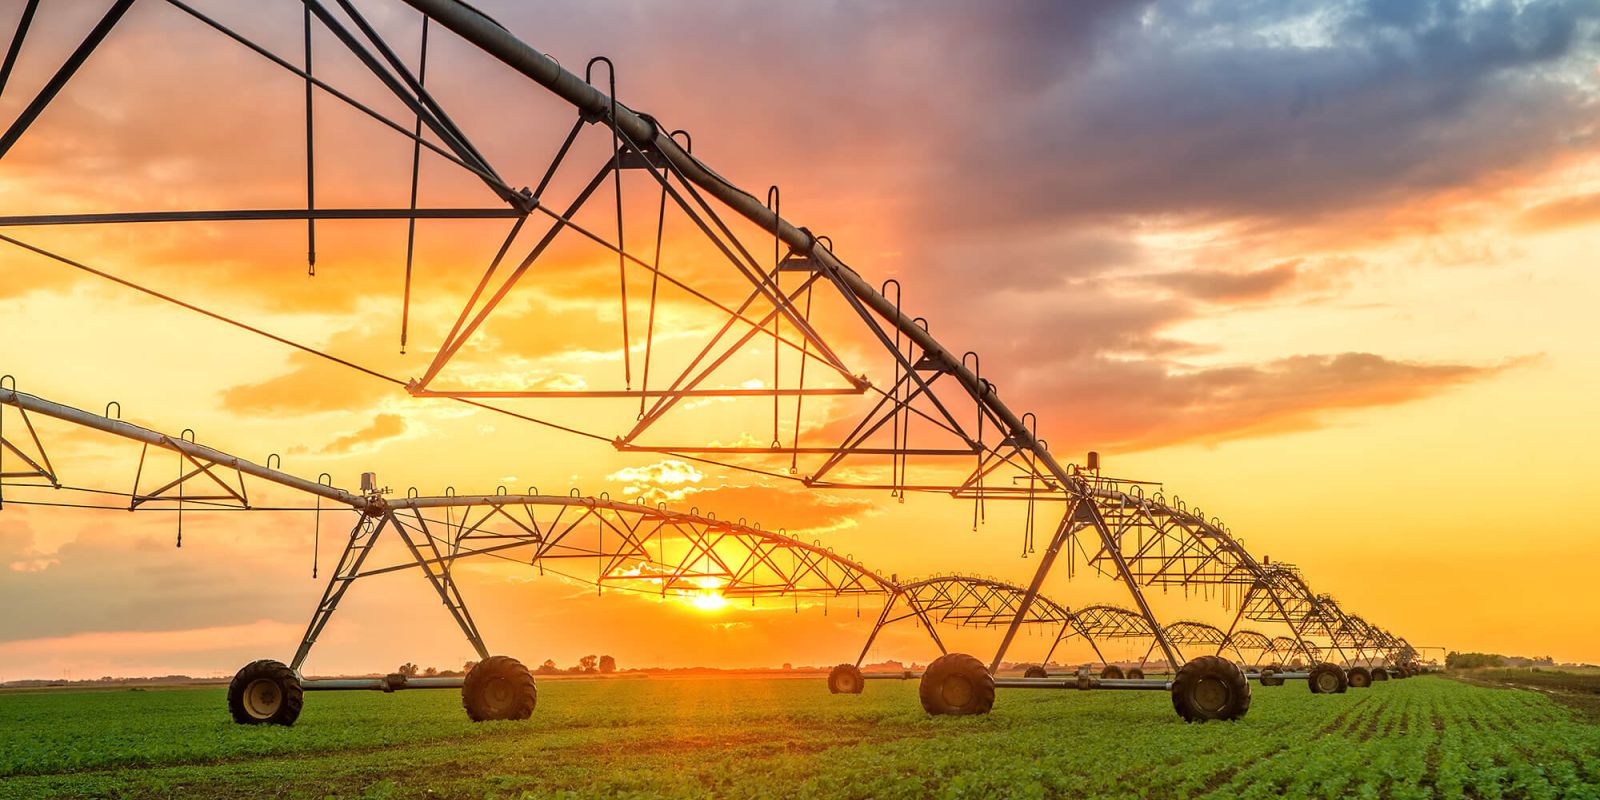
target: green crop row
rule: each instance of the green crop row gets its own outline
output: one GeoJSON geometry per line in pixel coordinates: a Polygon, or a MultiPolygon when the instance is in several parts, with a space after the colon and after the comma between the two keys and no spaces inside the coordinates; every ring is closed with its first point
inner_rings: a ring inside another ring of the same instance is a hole
{"type": "Polygon", "coordinates": [[[1485,688],[1427,676],[1332,696],[1311,695],[1303,684],[1257,689],[1250,715],[1240,722],[1187,725],[1177,720],[1164,693],[1003,690],[993,715],[974,718],[928,718],[917,704],[915,682],[872,682],[862,696],[830,696],[819,680],[608,680],[546,682],[531,722],[475,724],[466,721],[454,691],[314,694],[294,729],[236,727],[224,713],[221,689],[0,694],[0,797],[83,796],[675,797],[962,798],[1144,797],[1600,798],[1600,728],[1537,693],[1485,688]]]}

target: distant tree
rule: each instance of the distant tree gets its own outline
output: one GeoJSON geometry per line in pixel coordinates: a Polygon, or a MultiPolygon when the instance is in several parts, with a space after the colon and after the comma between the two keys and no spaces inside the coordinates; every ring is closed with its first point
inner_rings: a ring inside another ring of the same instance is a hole
{"type": "Polygon", "coordinates": [[[596,671],[597,667],[597,656],[591,654],[582,657],[579,662],[578,667],[579,671],[587,673],[592,673],[596,671]]]}
{"type": "Polygon", "coordinates": [[[540,674],[556,674],[561,671],[553,659],[546,659],[537,670],[540,674]]]}
{"type": "Polygon", "coordinates": [[[782,666],[782,670],[792,670],[793,668],[791,663],[785,662],[782,666]]]}
{"type": "Polygon", "coordinates": [[[598,666],[599,673],[606,674],[610,674],[616,672],[617,667],[616,660],[611,655],[603,655],[599,657],[598,666]]]}
{"type": "Polygon", "coordinates": [[[1446,655],[1446,669],[1472,669],[1490,667],[1506,667],[1507,660],[1505,656],[1499,654],[1483,653],[1463,653],[1451,651],[1446,655]]]}
{"type": "Polygon", "coordinates": [[[463,674],[470,672],[473,668],[477,666],[478,662],[474,660],[468,660],[463,664],[462,671],[463,674]]]}
{"type": "Polygon", "coordinates": [[[436,668],[431,666],[424,669],[422,673],[424,677],[433,677],[438,675],[440,671],[436,668]]]}
{"type": "Polygon", "coordinates": [[[400,674],[409,677],[415,677],[418,673],[418,667],[415,663],[407,662],[399,667],[397,671],[400,674]]]}

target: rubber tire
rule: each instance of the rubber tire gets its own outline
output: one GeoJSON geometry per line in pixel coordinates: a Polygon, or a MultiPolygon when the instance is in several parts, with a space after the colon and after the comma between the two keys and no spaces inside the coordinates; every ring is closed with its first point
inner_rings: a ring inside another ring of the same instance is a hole
{"type": "Polygon", "coordinates": [[[1030,665],[1025,669],[1024,678],[1048,678],[1049,674],[1045,667],[1038,665],[1030,665]]]}
{"type": "Polygon", "coordinates": [[[1235,720],[1244,717],[1251,704],[1251,688],[1245,673],[1233,662],[1218,656],[1202,656],[1192,660],[1179,669],[1173,682],[1171,692],[1174,710],[1188,722],[1204,722],[1214,720],[1235,720]],[[1227,692],[1220,703],[1211,709],[1201,705],[1196,691],[1203,687],[1214,688],[1219,684],[1227,692]]]}
{"type": "Polygon", "coordinates": [[[992,709],[995,697],[994,679],[984,664],[973,656],[961,653],[951,653],[934,660],[924,672],[919,687],[919,697],[924,710],[931,715],[961,715],[988,714],[992,709]],[[965,680],[970,688],[964,699],[953,702],[945,695],[946,682],[965,680]]]}
{"type": "Polygon", "coordinates": [[[1127,679],[1142,680],[1145,678],[1145,673],[1140,667],[1133,667],[1128,669],[1125,676],[1127,679]]]}
{"type": "Polygon", "coordinates": [[[1373,680],[1372,673],[1368,668],[1358,666],[1349,668],[1346,672],[1347,682],[1350,688],[1369,688],[1373,680]]]}
{"type": "Polygon", "coordinates": [[[537,703],[537,691],[532,673],[517,659],[505,656],[492,656],[483,660],[467,673],[462,686],[462,705],[473,722],[496,720],[521,720],[530,718],[537,703]],[[513,694],[511,702],[497,709],[486,693],[496,679],[509,683],[513,694]]]}
{"type": "Polygon", "coordinates": [[[828,678],[828,687],[831,694],[860,694],[864,687],[864,680],[860,670],[855,664],[839,664],[830,671],[828,678]]]}
{"type": "Polygon", "coordinates": [[[301,712],[303,705],[303,690],[298,676],[286,665],[276,660],[264,659],[252,662],[239,670],[230,683],[227,694],[228,707],[234,721],[240,724],[269,724],[292,726],[301,712]],[[258,717],[250,712],[245,703],[245,692],[250,685],[259,680],[268,680],[275,684],[282,699],[274,713],[266,717],[258,717]]]}
{"type": "Polygon", "coordinates": [[[1335,664],[1323,662],[1310,669],[1307,682],[1312,694],[1330,694],[1345,693],[1349,685],[1345,671],[1335,664]],[[1325,689],[1320,686],[1319,677],[1328,674],[1336,676],[1337,680],[1336,688],[1325,689]]]}
{"type": "Polygon", "coordinates": [[[1370,670],[1372,682],[1379,682],[1388,681],[1390,678],[1389,671],[1381,667],[1375,667],[1370,670]]]}
{"type": "Polygon", "coordinates": [[[1259,681],[1260,685],[1268,687],[1284,686],[1285,680],[1280,674],[1283,670],[1282,665],[1269,665],[1259,670],[1259,681]]]}
{"type": "Polygon", "coordinates": [[[1102,670],[1100,674],[1100,678],[1105,679],[1122,679],[1126,676],[1120,666],[1113,664],[1108,664],[1102,670]]]}

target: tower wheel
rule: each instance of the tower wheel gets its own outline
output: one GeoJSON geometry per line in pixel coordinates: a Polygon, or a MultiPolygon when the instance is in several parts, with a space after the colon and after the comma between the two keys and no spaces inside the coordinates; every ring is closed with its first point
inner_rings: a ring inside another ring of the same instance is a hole
{"type": "Polygon", "coordinates": [[[1369,688],[1373,680],[1373,674],[1368,668],[1359,666],[1349,668],[1346,672],[1347,681],[1350,688],[1369,688]]]}
{"type": "Polygon", "coordinates": [[[1201,656],[1185,664],[1177,673],[1171,691],[1174,708],[1187,722],[1202,722],[1214,720],[1233,720],[1241,718],[1247,713],[1251,700],[1250,685],[1244,673],[1235,663],[1219,656],[1201,656]]]}
{"type": "Polygon", "coordinates": [[[1333,694],[1346,692],[1348,683],[1345,671],[1336,664],[1324,662],[1318,664],[1310,670],[1308,677],[1308,686],[1313,694],[1333,694]]]}
{"type": "Polygon", "coordinates": [[[855,664],[839,664],[831,670],[827,680],[830,693],[835,694],[860,694],[864,687],[864,680],[860,669],[855,664]]]}
{"type": "Polygon", "coordinates": [[[264,659],[252,662],[239,670],[229,684],[227,699],[231,716],[238,724],[270,724],[288,726],[293,725],[302,710],[303,702],[303,690],[298,675],[286,665],[276,660],[264,659]]]}
{"type": "Polygon", "coordinates": [[[462,686],[462,703],[470,719],[476,722],[495,720],[519,720],[529,718],[536,706],[537,692],[532,674],[519,660],[505,656],[492,656],[483,660],[467,673],[462,686]]]}
{"type": "Polygon", "coordinates": [[[951,653],[934,660],[925,670],[919,686],[919,698],[926,712],[932,715],[960,715],[987,714],[992,710],[995,696],[994,679],[983,663],[971,655],[960,653],[951,653]]]}

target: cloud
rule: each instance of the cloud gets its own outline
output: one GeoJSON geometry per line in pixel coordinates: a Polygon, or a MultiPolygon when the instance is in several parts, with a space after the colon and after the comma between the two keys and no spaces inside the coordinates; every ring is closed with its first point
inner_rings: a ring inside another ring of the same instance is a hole
{"type": "Polygon", "coordinates": [[[1097,214],[1161,213],[1204,217],[1270,219],[1280,226],[1306,226],[1355,211],[1378,210],[1520,169],[1549,164],[1554,156],[1583,147],[1595,104],[1594,80],[1584,75],[1598,9],[1591,3],[1432,3],[1417,13],[1384,12],[1386,4],[1267,2],[1202,5],[1159,1],[1099,37],[1090,67],[1052,72],[1041,55],[1032,89],[1012,90],[995,86],[986,108],[1006,122],[966,138],[951,164],[957,195],[998,200],[964,205],[963,221],[981,226],[1097,214]],[[1073,169],[1041,169],[1036,162],[1042,152],[1064,154],[1073,169]]]}
{"type": "Polygon", "coordinates": [[[294,623],[303,615],[306,592],[315,590],[309,581],[286,584],[285,573],[303,575],[290,561],[298,561],[303,551],[290,556],[279,548],[263,548],[248,538],[269,542],[270,521],[243,522],[232,514],[227,522],[204,515],[187,516],[183,549],[173,548],[173,515],[159,512],[115,515],[50,509],[38,519],[49,520],[52,539],[71,534],[60,546],[43,547],[26,511],[8,511],[0,524],[0,563],[13,565],[0,582],[0,601],[10,608],[49,609],[49,614],[14,614],[0,634],[0,643],[106,631],[172,631],[238,624],[242,620],[271,619],[294,623]]]}
{"type": "Polygon", "coordinates": [[[1288,261],[1263,269],[1245,272],[1232,272],[1217,270],[1199,270],[1158,274],[1148,278],[1152,283],[1198,299],[1212,302],[1227,301],[1260,300],[1278,293],[1293,285],[1299,277],[1299,261],[1288,261]]]}
{"type": "Polygon", "coordinates": [[[271,414],[275,415],[346,411],[372,405],[401,391],[401,387],[354,373],[347,368],[313,355],[297,352],[289,357],[290,370],[262,381],[228,388],[221,393],[221,403],[226,410],[240,415],[271,414]]]}
{"type": "Polygon", "coordinates": [[[250,623],[161,631],[135,631],[91,632],[0,643],[0,659],[56,659],[72,664],[86,661],[157,657],[169,658],[176,654],[206,653],[248,646],[259,646],[260,641],[290,641],[302,631],[292,623],[260,620],[250,623]]]}
{"type": "Polygon", "coordinates": [[[376,416],[371,424],[361,430],[336,438],[318,451],[324,454],[347,454],[359,448],[373,448],[383,441],[399,437],[406,433],[407,425],[403,417],[396,414],[382,413],[376,416]]]}
{"type": "Polygon", "coordinates": [[[648,505],[658,503],[679,501],[697,490],[697,485],[705,478],[705,474],[694,466],[678,459],[667,459],[650,465],[639,467],[627,467],[607,475],[607,480],[623,482],[622,496],[632,501],[648,505]]]}
{"type": "Polygon", "coordinates": [[[701,468],[678,459],[667,459],[648,465],[624,468],[608,475],[607,480],[623,482],[622,497],[643,504],[669,503],[677,510],[695,509],[701,514],[713,514],[724,520],[746,519],[750,524],[760,524],[770,530],[784,529],[817,533],[853,525],[855,519],[870,512],[874,506],[870,501],[841,494],[821,493],[800,487],[784,486],[722,484],[711,486],[705,485],[709,477],[701,468]]]}
{"type": "Polygon", "coordinates": [[[1130,450],[1193,442],[1210,442],[1317,428],[1328,424],[1336,412],[1395,405],[1429,397],[1456,386],[1493,377],[1521,361],[1492,366],[1422,363],[1394,360],[1370,353],[1353,352],[1330,355],[1300,355],[1252,365],[1189,369],[1146,361],[1094,361],[1065,369],[1041,371],[1026,391],[1033,397],[1052,398],[1041,417],[1054,440],[1078,447],[1114,447],[1130,450]]]}
{"type": "Polygon", "coordinates": [[[870,514],[875,506],[873,501],[844,494],[824,493],[796,487],[729,485],[695,491],[685,502],[693,503],[702,513],[713,512],[721,519],[745,519],[751,524],[759,523],[768,530],[786,529],[790,535],[817,534],[855,526],[860,517],[870,514]]]}
{"type": "Polygon", "coordinates": [[[1537,205],[1526,210],[1518,217],[1517,225],[1524,230],[1540,231],[1591,224],[1600,221],[1600,193],[1593,193],[1562,198],[1537,205]]]}

